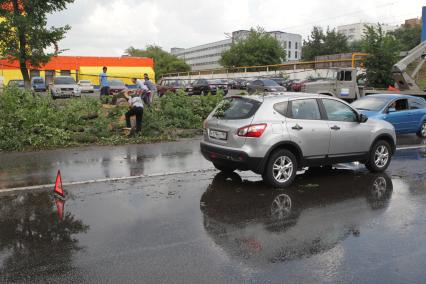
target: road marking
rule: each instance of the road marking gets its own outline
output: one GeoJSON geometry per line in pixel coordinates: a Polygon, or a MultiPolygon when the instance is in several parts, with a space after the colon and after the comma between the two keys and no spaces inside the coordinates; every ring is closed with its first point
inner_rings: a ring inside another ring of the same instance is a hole
{"type": "MultiPolygon", "coordinates": [[[[149,178],[167,176],[186,174],[207,172],[214,171],[214,169],[203,169],[199,170],[185,171],[180,171],[165,173],[150,174],[144,175],[131,176],[111,178],[96,179],[92,180],[80,181],[63,183],[63,186],[67,186],[84,185],[97,183],[108,182],[113,182],[131,180],[145,178],[149,178]]],[[[55,184],[44,184],[42,185],[30,186],[10,188],[6,189],[0,189],[0,194],[6,193],[10,193],[29,190],[38,190],[50,188],[54,188],[55,184]]]]}
{"type": "MultiPolygon", "coordinates": [[[[109,182],[113,182],[131,180],[144,178],[148,178],[166,176],[194,173],[214,171],[211,167],[210,169],[206,169],[187,171],[179,171],[167,173],[162,173],[143,175],[110,178],[96,179],[92,180],[80,181],[73,182],[63,183],[63,186],[71,186],[92,184],[96,183],[109,182]]],[[[40,190],[49,188],[53,188],[55,184],[44,184],[42,185],[30,186],[10,188],[6,189],[0,189],[0,194],[31,190],[40,190]]],[[[426,148],[426,145],[419,145],[417,146],[404,146],[395,148],[397,151],[402,150],[415,149],[419,149],[426,148]]]]}
{"type": "Polygon", "coordinates": [[[418,145],[416,146],[407,146],[397,147],[396,150],[402,150],[415,149],[419,149],[426,148],[426,145],[418,145]]]}

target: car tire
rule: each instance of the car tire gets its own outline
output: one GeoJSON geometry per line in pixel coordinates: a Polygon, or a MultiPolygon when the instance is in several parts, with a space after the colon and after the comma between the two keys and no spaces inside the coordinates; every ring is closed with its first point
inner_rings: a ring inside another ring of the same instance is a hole
{"type": "Polygon", "coordinates": [[[296,176],[298,165],[297,159],[293,153],[285,149],[283,149],[273,152],[268,160],[265,170],[262,176],[265,182],[269,185],[273,187],[279,188],[283,188],[288,186],[292,184],[296,176]]]}
{"type": "Polygon", "coordinates": [[[369,159],[367,163],[365,164],[367,169],[371,172],[381,172],[385,171],[388,167],[391,161],[392,155],[392,151],[391,147],[388,142],[384,141],[385,140],[380,140],[375,143],[371,149],[369,155],[369,159]]]}
{"type": "Polygon", "coordinates": [[[213,163],[214,167],[218,170],[225,173],[231,173],[235,171],[235,168],[230,167],[220,163],[213,163]]]}
{"type": "Polygon", "coordinates": [[[422,138],[426,138],[426,121],[423,121],[419,131],[416,133],[418,137],[422,138]]]}

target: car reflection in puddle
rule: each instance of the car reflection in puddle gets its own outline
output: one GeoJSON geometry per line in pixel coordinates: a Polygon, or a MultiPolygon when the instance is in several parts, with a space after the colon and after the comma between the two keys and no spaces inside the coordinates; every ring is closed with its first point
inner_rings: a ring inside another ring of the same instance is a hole
{"type": "Polygon", "coordinates": [[[385,173],[376,174],[366,173],[358,173],[348,170],[332,170],[325,173],[312,173],[298,179],[293,186],[284,190],[276,190],[266,187],[262,181],[243,181],[237,173],[228,174],[218,173],[201,198],[201,209],[203,213],[205,230],[215,243],[231,256],[248,262],[261,263],[269,263],[280,262],[315,255],[331,249],[350,236],[360,236],[362,232],[361,228],[385,211],[389,204],[393,190],[392,179],[385,173]]]}

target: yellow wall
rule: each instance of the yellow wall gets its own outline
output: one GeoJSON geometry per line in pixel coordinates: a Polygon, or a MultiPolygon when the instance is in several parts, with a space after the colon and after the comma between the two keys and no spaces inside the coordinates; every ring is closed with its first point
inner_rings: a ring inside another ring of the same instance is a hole
{"type": "MultiPolygon", "coordinates": [[[[144,73],[147,73],[152,81],[155,82],[155,74],[152,67],[108,67],[108,72],[109,80],[116,79],[120,79],[126,84],[133,84],[130,78],[137,78],[142,79],[144,73]]],[[[102,66],[98,67],[80,67],[79,74],[79,80],[89,80],[95,85],[99,85],[99,75],[102,71],[102,66]]],[[[6,85],[11,80],[18,79],[22,80],[23,78],[20,69],[7,69],[1,70],[0,68],[0,76],[4,77],[4,84],[6,85]]],[[[71,76],[76,80],[76,71],[71,69],[71,76]]],[[[40,71],[40,76],[45,78],[45,71],[40,71]]],[[[60,76],[60,70],[55,70],[56,72],[55,76],[60,76]]]]}
{"type": "Polygon", "coordinates": [[[5,70],[0,70],[0,76],[4,77],[4,80],[3,82],[6,86],[10,80],[16,80],[14,79],[22,80],[23,78],[20,69],[3,69],[5,70]]]}
{"type": "MultiPolygon", "coordinates": [[[[122,80],[126,84],[133,84],[130,78],[137,78],[142,79],[144,73],[147,73],[154,82],[155,74],[151,67],[108,67],[107,73],[109,80],[116,79],[122,80]]],[[[79,72],[79,80],[89,80],[95,85],[99,85],[99,75],[102,71],[102,67],[85,67],[81,66],[79,72]]]]}

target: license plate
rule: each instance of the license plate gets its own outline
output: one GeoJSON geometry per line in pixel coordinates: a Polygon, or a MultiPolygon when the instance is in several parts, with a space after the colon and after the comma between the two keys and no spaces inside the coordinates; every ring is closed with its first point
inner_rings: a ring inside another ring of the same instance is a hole
{"type": "Polygon", "coordinates": [[[227,133],[222,131],[210,130],[209,132],[209,136],[214,139],[223,140],[227,140],[227,133]]]}

